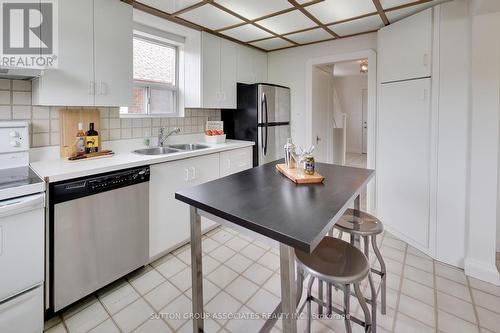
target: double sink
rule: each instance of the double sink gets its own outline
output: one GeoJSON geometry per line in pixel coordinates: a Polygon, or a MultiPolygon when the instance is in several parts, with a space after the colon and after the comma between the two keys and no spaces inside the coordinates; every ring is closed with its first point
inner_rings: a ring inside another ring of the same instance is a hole
{"type": "Polygon", "coordinates": [[[134,150],[134,153],[145,155],[164,155],[176,153],[189,151],[193,151],[210,148],[210,147],[205,145],[199,144],[174,144],[161,147],[146,148],[142,149],[134,150]]]}

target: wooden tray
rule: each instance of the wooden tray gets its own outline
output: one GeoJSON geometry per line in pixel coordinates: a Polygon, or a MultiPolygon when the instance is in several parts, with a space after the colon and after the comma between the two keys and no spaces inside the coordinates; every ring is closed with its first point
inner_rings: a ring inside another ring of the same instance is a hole
{"type": "Polygon", "coordinates": [[[312,175],[299,175],[298,172],[298,168],[290,169],[284,164],[277,164],[276,167],[277,170],[291,180],[297,184],[312,184],[321,183],[323,182],[325,178],[321,175],[316,172],[312,175]]]}
{"type": "MultiPolygon", "coordinates": [[[[100,127],[100,113],[98,109],[59,109],[60,127],[60,157],[65,158],[72,156],[76,153],[76,135],[78,131],[78,123],[83,122],[83,131],[86,132],[89,127],[89,123],[94,123],[94,128],[101,136],[100,127]]],[[[102,137],[100,137],[98,150],[101,151],[101,145],[102,137]]]]}
{"type": "Polygon", "coordinates": [[[78,156],[72,156],[67,158],[67,161],[72,162],[82,161],[92,159],[102,158],[106,157],[110,157],[114,155],[114,154],[115,153],[110,150],[105,150],[103,151],[85,154],[78,156]]]}

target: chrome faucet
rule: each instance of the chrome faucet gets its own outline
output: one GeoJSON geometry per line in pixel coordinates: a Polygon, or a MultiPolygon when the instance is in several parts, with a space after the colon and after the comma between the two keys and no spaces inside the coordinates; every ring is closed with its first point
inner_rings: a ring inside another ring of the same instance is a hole
{"type": "Polygon", "coordinates": [[[158,145],[159,147],[163,147],[165,140],[170,136],[174,134],[178,134],[181,130],[178,127],[173,129],[173,130],[166,134],[164,134],[165,128],[163,127],[162,126],[159,130],[158,141],[158,145]]]}

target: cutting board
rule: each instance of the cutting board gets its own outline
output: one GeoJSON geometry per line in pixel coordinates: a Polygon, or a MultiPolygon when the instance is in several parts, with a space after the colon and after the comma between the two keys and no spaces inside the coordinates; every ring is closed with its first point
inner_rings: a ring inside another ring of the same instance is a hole
{"type": "MultiPolygon", "coordinates": [[[[76,154],[76,135],[78,131],[78,123],[83,122],[83,131],[86,132],[89,127],[89,123],[94,122],[94,129],[100,133],[100,113],[98,109],[59,109],[60,127],[60,155],[63,159],[76,154]]],[[[99,152],[101,149],[101,140],[99,140],[99,152]]]]}
{"type": "Polygon", "coordinates": [[[311,184],[322,183],[325,179],[323,176],[316,172],[312,175],[300,174],[299,173],[297,168],[290,169],[284,164],[277,164],[276,167],[277,170],[291,180],[298,184],[311,184]]]}

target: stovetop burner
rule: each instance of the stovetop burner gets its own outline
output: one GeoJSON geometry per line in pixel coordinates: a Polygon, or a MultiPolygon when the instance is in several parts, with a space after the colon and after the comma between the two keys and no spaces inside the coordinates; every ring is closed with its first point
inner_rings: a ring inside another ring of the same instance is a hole
{"type": "Polygon", "coordinates": [[[5,189],[34,184],[44,182],[27,166],[23,167],[4,169],[0,169],[0,189],[5,189]]]}

